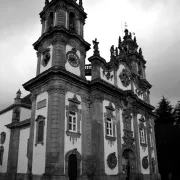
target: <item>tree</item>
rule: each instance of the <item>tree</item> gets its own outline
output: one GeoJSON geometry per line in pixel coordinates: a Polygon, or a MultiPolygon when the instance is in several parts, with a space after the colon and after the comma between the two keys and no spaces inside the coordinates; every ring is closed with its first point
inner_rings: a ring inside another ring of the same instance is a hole
{"type": "Polygon", "coordinates": [[[179,100],[174,110],[173,115],[174,113],[175,123],[174,124],[178,127],[180,127],[180,102],[179,100]]]}
{"type": "Polygon", "coordinates": [[[157,118],[155,123],[158,124],[163,124],[172,123],[173,125],[174,121],[173,112],[173,108],[169,101],[163,96],[161,100],[159,102],[157,107],[155,111],[158,116],[158,118],[157,118]]]}

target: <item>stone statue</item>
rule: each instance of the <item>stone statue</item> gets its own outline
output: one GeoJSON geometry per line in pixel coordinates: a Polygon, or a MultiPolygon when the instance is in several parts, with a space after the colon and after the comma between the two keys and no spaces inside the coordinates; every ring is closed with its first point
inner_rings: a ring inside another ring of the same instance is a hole
{"type": "Polygon", "coordinates": [[[142,55],[142,49],[140,47],[139,51],[139,54],[142,55]]]}
{"type": "Polygon", "coordinates": [[[114,56],[114,45],[112,45],[110,49],[111,55],[112,56],[114,56]]]}
{"type": "Polygon", "coordinates": [[[99,55],[99,47],[98,46],[99,42],[97,42],[97,38],[94,38],[96,39],[92,41],[94,46],[93,47],[94,51],[94,55],[99,55]]]}

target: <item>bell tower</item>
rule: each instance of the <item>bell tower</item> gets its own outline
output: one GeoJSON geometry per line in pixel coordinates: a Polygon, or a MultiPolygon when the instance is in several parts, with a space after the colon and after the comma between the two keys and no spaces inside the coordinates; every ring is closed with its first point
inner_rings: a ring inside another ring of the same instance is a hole
{"type": "Polygon", "coordinates": [[[54,66],[59,66],[69,72],[81,77],[85,78],[85,61],[86,53],[90,48],[90,44],[85,41],[83,37],[83,32],[85,21],[87,15],[84,11],[82,0],[77,1],[75,0],[45,0],[45,6],[40,14],[41,21],[42,27],[41,37],[33,44],[34,48],[37,52],[38,61],[37,66],[37,76],[50,68],[54,66]]]}
{"type": "MultiPolygon", "coordinates": [[[[81,96],[77,94],[80,93],[82,84],[86,84],[85,73],[85,61],[86,53],[90,48],[90,44],[85,41],[83,37],[83,32],[85,21],[87,15],[84,11],[82,0],[77,1],[75,0],[45,0],[45,5],[40,15],[42,26],[42,30],[40,38],[33,44],[34,48],[37,52],[37,70],[36,77],[30,80],[23,85],[25,89],[32,94],[32,102],[30,134],[28,148],[28,165],[27,174],[30,179],[35,175],[41,176],[45,179],[49,179],[51,175],[62,179],[66,179],[67,174],[67,163],[65,164],[65,154],[69,158],[70,155],[75,152],[77,155],[77,160],[79,163],[82,157],[78,154],[81,150],[80,126],[81,108],[81,96]],[[68,132],[67,117],[68,107],[72,107],[76,109],[74,115],[77,120],[76,133],[68,132]],[[70,141],[75,138],[79,138],[77,145],[72,148],[68,145],[73,143],[70,141]]],[[[79,170],[77,174],[81,174],[79,170]]]]}

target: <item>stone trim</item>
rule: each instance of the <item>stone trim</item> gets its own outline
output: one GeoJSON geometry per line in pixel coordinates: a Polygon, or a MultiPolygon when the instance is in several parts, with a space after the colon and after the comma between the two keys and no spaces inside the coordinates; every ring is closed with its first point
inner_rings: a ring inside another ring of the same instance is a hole
{"type": "Polygon", "coordinates": [[[113,107],[111,101],[108,106],[104,107],[106,108],[106,112],[104,114],[104,118],[105,134],[105,139],[109,141],[110,141],[110,142],[112,145],[115,140],[116,142],[116,133],[115,135],[116,130],[116,126],[115,121],[116,123],[116,118],[113,114],[113,113],[115,110],[113,107]],[[111,123],[112,127],[111,128],[112,132],[112,136],[108,135],[107,132],[107,119],[111,119],[111,123]]]}
{"type": "Polygon", "coordinates": [[[39,144],[43,145],[44,143],[44,131],[45,121],[45,117],[41,115],[38,115],[38,116],[35,121],[36,121],[36,136],[35,145],[36,147],[38,143],[39,144]],[[38,138],[39,134],[39,125],[42,121],[43,125],[42,123],[43,127],[41,134],[42,132],[42,140],[40,141],[38,140],[39,136],[38,138]]]}
{"type": "Polygon", "coordinates": [[[145,124],[144,126],[145,118],[144,120],[143,115],[139,120],[139,130],[140,144],[144,150],[146,149],[147,145],[147,132],[145,124]],[[144,143],[141,135],[141,131],[145,132],[144,133],[144,141],[145,141],[144,143]]]}
{"type": "Polygon", "coordinates": [[[77,141],[77,138],[80,138],[81,134],[80,130],[81,116],[81,111],[78,106],[79,106],[81,102],[78,100],[76,94],[72,97],[74,98],[69,98],[68,101],[69,101],[69,105],[66,105],[66,122],[67,124],[66,135],[70,137],[70,142],[72,139],[73,145],[75,140],[77,141]],[[76,114],[76,122],[77,120],[76,125],[77,126],[76,129],[78,131],[74,132],[70,130],[69,129],[69,116],[70,112],[75,112],[76,114]]]}
{"type": "Polygon", "coordinates": [[[65,174],[68,175],[68,164],[69,156],[72,154],[76,155],[77,159],[77,175],[79,178],[81,170],[80,168],[82,166],[80,165],[82,160],[82,156],[81,155],[77,150],[76,147],[75,149],[68,151],[65,156],[65,174]]]}

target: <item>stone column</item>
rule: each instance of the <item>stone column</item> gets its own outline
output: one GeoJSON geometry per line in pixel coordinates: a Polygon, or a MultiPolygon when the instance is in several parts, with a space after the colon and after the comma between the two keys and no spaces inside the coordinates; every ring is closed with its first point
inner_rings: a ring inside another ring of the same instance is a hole
{"type": "Polygon", "coordinates": [[[41,53],[39,52],[37,52],[37,68],[36,75],[39,75],[40,73],[41,59],[41,53]]]}
{"type": "Polygon", "coordinates": [[[31,97],[32,104],[31,113],[31,117],[30,132],[28,151],[28,166],[27,168],[26,179],[30,180],[31,179],[32,171],[33,154],[34,136],[34,131],[35,121],[36,105],[36,99],[37,95],[35,94],[34,93],[31,97]]]}
{"type": "Polygon", "coordinates": [[[103,97],[101,93],[102,92],[94,92],[93,95],[93,101],[91,110],[92,118],[92,129],[91,133],[92,143],[92,155],[95,156],[95,157],[97,161],[96,174],[99,176],[103,176],[105,175],[104,154],[104,134],[103,111],[103,97]]]}
{"type": "Polygon", "coordinates": [[[64,175],[64,142],[65,128],[64,130],[65,124],[65,93],[66,93],[65,89],[62,85],[58,84],[53,84],[48,91],[49,94],[48,99],[48,117],[47,126],[46,153],[45,172],[45,176],[54,175],[64,175]]]}
{"type": "Polygon", "coordinates": [[[65,50],[66,52],[65,47],[66,47],[64,42],[62,42],[57,40],[53,42],[53,47],[52,62],[52,66],[58,66],[65,67],[65,61],[66,63],[65,58],[65,50]]]}
{"type": "Polygon", "coordinates": [[[133,119],[134,133],[135,141],[136,155],[137,168],[137,172],[140,176],[141,174],[141,163],[140,150],[139,135],[138,128],[139,130],[138,125],[137,115],[137,111],[134,107],[133,112],[133,119]]]}

